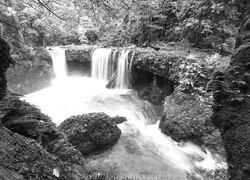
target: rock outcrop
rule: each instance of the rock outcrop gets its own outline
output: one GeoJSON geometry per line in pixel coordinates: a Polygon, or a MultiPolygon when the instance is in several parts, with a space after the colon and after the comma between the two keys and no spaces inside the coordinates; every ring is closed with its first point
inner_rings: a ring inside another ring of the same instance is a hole
{"type": "Polygon", "coordinates": [[[65,133],[70,143],[78,150],[84,155],[95,152],[95,151],[103,149],[112,145],[118,140],[121,134],[121,130],[117,127],[117,123],[120,123],[126,120],[125,118],[121,117],[116,117],[112,118],[104,113],[91,113],[86,115],[74,116],[70,117],[60,124],[59,129],[65,133]]]}
{"type": "Polygon", "coordinates": [[[216,72],[214,75],[212,85],[213,83],[214,95],[213,122],[215,126],[219,128],[225,147],[227,155],[227,160],[229,164],[230,180],[250,180],[250,106],[250,35],[250,1],[236,1],[239,5],[239,7],[244,18],[239,34],[236,45],[236,49],[232,58],[229,68],[225,73],[221,72],[216,72]]]}
{"type": "Polygon", "coordinates": [[[98,47],[96,46],[89,45],[87,46],[74,46],[64,47],[66,48],[65,52],[66,60],[69,61],[74,61],[87,62],[91,62],[91,54],[94,49],[98,47]]]}

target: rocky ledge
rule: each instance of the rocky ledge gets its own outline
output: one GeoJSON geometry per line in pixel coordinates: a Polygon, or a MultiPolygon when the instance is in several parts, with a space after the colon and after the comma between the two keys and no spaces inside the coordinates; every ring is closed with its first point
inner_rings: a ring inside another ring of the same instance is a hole
{"type": "Polygon", "coordinates": [[[65,54],[67,62],[68,61],[74,61],[87,62],[91,61],[91,54],[94,49],[98,48],[98,46],[92,45],[82,45],[80,46],[63,46],[61,47],[65,49],[65,54]]]}

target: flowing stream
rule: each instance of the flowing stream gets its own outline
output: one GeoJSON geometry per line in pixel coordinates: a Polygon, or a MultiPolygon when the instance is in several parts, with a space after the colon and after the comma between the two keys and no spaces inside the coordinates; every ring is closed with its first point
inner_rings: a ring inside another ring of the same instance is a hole
{"type": "Polygon", "coordinates": [[[126,174],[127,178],[131,176],[135,179],[185,179],[186,173],[195,171],[195,169],[200,167],[212,169],[216,168],[216,164],[209,152],[202,151],[199,147],[189,143],[185,143],[179,144],[166,135],[162,134],[158,127],[157,116],[151,104],[145,101],[140,100],[134,91],[127,89],[129,81],[129,74],[133,57],[133,51],[122,51],[118,54],[118,50],[106,49],[96,49],[92,55],[92,77],[68,77],[65,64],[65,51],[59,48],[53,48],[50,52],[53,59],[54,70],[56,77],[53,81],[52,86],[26,96],[26,101],[36,105],[45,113],[49,115],[52,119],[58,125],[67,118],[71,116],[93,112],[104,112],[112,117],[117,115],[126,117],[127,121],[118,125],[122,132],[121,139],[111,148],[98,155],[93,155],[88,162],[94,166],[113,166],[119,169],[121,176],[126,174]],[[107,81],[116,72],[117,75],[116,80],[117,84],[115,89],[109,89],[105,88],[107,81]]]}

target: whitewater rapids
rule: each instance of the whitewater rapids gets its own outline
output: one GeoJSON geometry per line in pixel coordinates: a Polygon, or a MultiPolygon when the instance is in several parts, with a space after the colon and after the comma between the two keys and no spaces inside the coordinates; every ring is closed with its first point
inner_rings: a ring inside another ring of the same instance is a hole
{"type": "Polygon", "coordinates": [[[99,79],[87,77],[67,77],[66,73],[64,49],[54,50],[52,57],[54,62],[57,61],[57,66],[54,66],[54,71],[58,73],[51,86],[26,96],[25,100],[39,107],[42,112],[50,116],[54,122],[58,125],[67,118],[73,115],[79,115],[94,112],[104,112],[111,116],[123,116],[127,118],[127,121],[118,125],[122,132],[121,138],[113,147],[98,155],[91,161],[94,165],[103,164],[113,165],[118,168],[121,172],[141,175],[150,174],[167,174],[170,178],[184,180],[187,173],[194,172],[196,168],[201,168],[213,169],[217,166],[210,153],[203,151],[197,146],[191,143],[185,143],[179,144],[160,132],[157,116],[152,105],[145,101],[140,100],[134,91],[127,89],[107,89],[105,86],[108,81],[99,79]],[[63,64],[58,65],[58,59],[63,64]]]}

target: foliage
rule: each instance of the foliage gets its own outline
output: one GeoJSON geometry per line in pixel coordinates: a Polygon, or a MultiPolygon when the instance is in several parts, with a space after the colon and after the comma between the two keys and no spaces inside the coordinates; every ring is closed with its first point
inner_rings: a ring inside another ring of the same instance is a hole
{"type": "Polygon", "coordinates": [[[179,25],[180,33],[196,46],[201,46],[209,48],[216,48],[222,51],[229,51],[232,49],[227,46],[232,46],[229,38],[233,37],[237,32],[237,27],[238,15],[236,6],[222,1],[215,1],[187,0],[183,1],[179,0],[175,4],[178,9],[177,14],[179,21],[179,25]]]}
{"type": "MultiPolygon", "coordinates": [[[[170,25],[175,23],[175,15],[172,8],[171,3],[160,0],[151,1],[147,0],[137,2],[129,0],[113,0],[111,1],[106,1],[102,3],[95,3],[90,0],[89,10],[92,10],[92,14],[95,18],[95,19],[99,24],[100,33],[103,39],[102,40],[107,42],[112,45],[116,45],[120,46],[126,43],[133,43],[141,45],[145,42],[150,42],[157,38],[161,38],[165,35],[167,30],[170,25]],[[96,14],[100,15],[97,18],[96,14]]],[[[84,4],[79,1],[79,6],[83,7],[88,7],[88,4],[84,4]]]]}
{"type": "Polygon", "coordinates": [[[8,82],[8,89],[13,92],[21,94],[26,94],[34,92],[42,88],[44,88],[50,85],[51,81],[51,68],[47,62],[43,61],[40,59],[35,58],[29,54],[23,54],[16,57],[15,56],[16,63],[14,67],[9,68],[6,74],[6,75],[8,82]]]}
{"type": "Polygon", "coordinates": [[[98,25],[103,39],[101,39],[111,45],[116,45],[121,46],[127,43],[133,43],[139,45],[144,45],[145,42],[151,42],[157,40],[174,41],[178,41],[184,38],[188,39],[195,47],[210,48],[214,48],[222,52],[230,53],[234,46],[235,40],[235,35],[237,32],[239,16],[237,6],[231,1],[224,1],[220,0],[216,1],[210,0],[206,1],[200,0],[167,0],[169,1],[157,0],[152,1],[146,0],[141,1],[125,0],[97,1],[85,1],[84,3],[78,0],[76,2],[77,6],[88,9],[89,14],[98,25]]]}
{"type": "Polygon", "coordinates": [[[37,1],[22,0],[22,4],[18,1],[11,0],[7,3],[0,3],[0,9],[2,10],[1,17],[4,17],[4,21],[1,21],[1,26],[4,27],[3,34],[4,38],[6,36],[10,39],[20,41],[20,39],[17,39],[15,33],[17,32],[8,32],[9,24],[13,18],[16,19],[16,23],[12,20],[13,24],[11,25],[14,29],[18,29],[19,33],[21,33],[23,37],[20,43],[30,46],[41,46],[59,44],[65,44],[78,42],[78,26],[81,13],[77,11],[74,6],[73,1],[69,1],[63,0],[64,1],[55,0],[47,1],[49,2],[35,0],[37,1]],[[46,4],[47,9],[42,6],[46,4]]]}
{"type": "Polygon", "coordinates": [[[0,14],[3,18],[4,22],[12,22],[18,28],[18,32],[8,24],[1,22],[1,27],[11,29],[10,34],[20,41],[20,40],[29,45],[41,46],[44,45],[60,45],[73,43],[77,44],[86,42],[88,38],[84,35],[87,31],[91,32],[95,31],[101,41],[109,45],[121,46],[131,43],[143,46],[156,40],[165,41],[179,41],[185,38],[189,40],[195,47],[208,48],[214,48],[224,53],[230,53],[234,47],[235,41],[235,36],[239,25],[238,21],[240,16],[237,6],[235,5],[236,1],[212,0],[205,1],[201,0],[144,0],[140,1],[128,0],[109,0],[97,1],[89,0],[85,1],[75,0],[52,0],[48,1],[42,0],[31,1],[25,0],[21,3],[11,0],[7,3],[0,3],[0,8],[2,12],[0,14]]]}
{"type": "Polygon", "coordinates": [[[85,33],[86,39],[87,37],[88,42],[93,43],[95,43],[99,38],[97,32],[93,30],[88,30],[90,31],[86,31],[85,33]]]}

